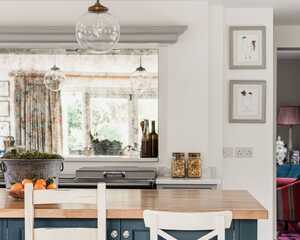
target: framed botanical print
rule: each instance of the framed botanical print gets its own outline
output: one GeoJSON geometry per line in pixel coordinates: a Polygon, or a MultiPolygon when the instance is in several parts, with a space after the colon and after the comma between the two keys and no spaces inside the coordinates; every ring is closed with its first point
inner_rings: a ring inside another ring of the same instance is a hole
{"type": "Polygon", "coordinates": [[[229,97],[230,95],[229,104],[229,123],[266,123],[266,81],[262,80],[230,80],[230,90],[229,97]]]}
{"type": "Polygon", "coordinates": [[[6,121],[0,121],[0,137],[4,137],[12,135],[10,133],[10,122],[6,121]]]}
{"type": "Polygon", "coordinates": [[[229,67],[231,69],[266,69],[266,30],[265,26],[232,26],[229,28],[230,40],[230,57],[229,62],[230,60],[229,67]]]}
{"type": "Polygon", "coordinates": [[[10,88],[9,81],[0,81],[0,97],[9,97],[10,93],[10,88]]]}
{"type": "Polygon", "coordinates": [[[0,117],[9,117],[10,113],[10,105],[9,101],[0,101],[0,117]]]}

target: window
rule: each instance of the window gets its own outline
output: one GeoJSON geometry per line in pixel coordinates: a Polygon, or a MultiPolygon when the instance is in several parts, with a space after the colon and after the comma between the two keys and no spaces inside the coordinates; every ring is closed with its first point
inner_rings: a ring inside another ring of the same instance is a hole
{"type": "MultiPolygon", "coordinates": [[[[11,135],[15,138],[19,145],[24,146],[29,150],[47,151],[61,154],[66,157],[98,156],[94,159],[110,156],[121,158],[157,157],[157,148],[152,148],[152,141],[145,148],[145,139],[149,139],[151,128],[151,122],[155,121],[156,134],[152,134],[156,147],[158,143],[158,49],[117,49],[107,54],[99,54],[83,50],[79,52],[69,49],[6,49],[0,53],[1,76],[5,76],[4,80],[12,77],[11,91],[18,94],[18,105],[15,101],[11,101],[11,117],[2,119],[11,123],[11,135]],[[44,82],[44,75],[55,63],[64,73],[66,78],[59,83],[61,92],[43,92],[46,88],[44,82]],[[21,94],[28,89],[40,89],[40,91],[31,91],[26,94],[21,94]],[[143,122],[147,123],[147,131],[142,132],[143,122]],[[23,127],[23,125],[34,126],[29,128],[23,127]],[[26,109],[22,104],[26,102],[26,109]],[[27,129],[24,135],[23,129],[27,129]],[[146,154],[146,150],[151,152],[146,154]]],[[[3,140],[0,139],[0,155],[3,148],[3,140]]]]}
{"type": "Polygon", "coordinates": [[[64,134],[64,153],[67,153],[69,155],[76,155],[81,153],[84,147],[83,134],[84,133],[83,126],[83,113],[82,98],[82,94],[78,92],[64,94],[61,96],[62,102],[62,106],[64,111],[63,122],[64,128],[63,126],[64,134]]]}
{"type": "Polygon", "coordinates": [[[138,100],[138,112],[139,122],[143,120],[143,119],[147,119],[156,120],[154,121],[158,122],[158,99],[156,98],[142,98],[138,100]]]}
{"type": "MultiPolygon", "coordinates": [[[[139,123],[145,119],[158,123],[158,101],[156,97],[149,98],[141,98],[136,101],[131,94],[122,97],[110,96],[94,96],[86,92],[62,92],[62,98],[64,138],[64,154],[69,156],[84,155],[107,155],[118,156],[123,155],[122,151],[127,147],[137,145],[139,148],[142,134],[139,123]],[[101,141],[102,147],[99,146],[101,141]],[[105,144],[108,145],[105,149],[105,144]]],[[[159,129],[156,124],[156,131],[159,129]]]]}
{"type": "MultiPolygon", "coordinates": [[[[76,157],[77,156],[96,156],[139,157],[140,153],[142,136],[141,122],[147,119],[151,126],[151,121],[155,121],[156,125],[156,133],[158,133],[158,105],[157,72],[149,72],[149,78],[153,78],[153,84],[147,85],[147,89],[141,94],[134,93],[131,86],[130,76],[132,72],[132,66],[128,72],[123,72],[126,66],[119,66],[123,71],[119,73],[77,73],[76,77],[68,78],[62,87],[61,94],[63,118],[63,152],[64,156],[76,157]]],[[[156,58],[148,57],[149,65],[153,65],[157,64],[157,55],[156,58]]],[[[139,63],[139,56],[137,56],[135,66],[139,63]]],[[[132,56],[128,56],[128,61],[133,61],[132,56]]],[[[128,65],[128,62],[123,61],[123,65],[128,65]]]]}
{"type": "Polygon", "coordinates": [[[91,104],[92,122],[91,131],[93,135],[97,138],[102,139],[107,139],[111,141],[117,141],[121,143],[123,147],[128,145],[130,140],[129,139],[129,111],[128,113],[129,105],[128,98],[112,98],[96,97],[92,97],[91,100],[91,104]]]}

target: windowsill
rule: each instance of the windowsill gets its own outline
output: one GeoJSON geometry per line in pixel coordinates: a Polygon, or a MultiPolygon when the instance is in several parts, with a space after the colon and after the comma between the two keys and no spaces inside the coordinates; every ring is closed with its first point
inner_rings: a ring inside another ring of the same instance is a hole
{"type": "Polygon", "coordinates": [[[64,161],[67,162],[158,162],[158,158],[139,158],[127,156],[66,156],[68,157],[64,157],[64,161]]]}

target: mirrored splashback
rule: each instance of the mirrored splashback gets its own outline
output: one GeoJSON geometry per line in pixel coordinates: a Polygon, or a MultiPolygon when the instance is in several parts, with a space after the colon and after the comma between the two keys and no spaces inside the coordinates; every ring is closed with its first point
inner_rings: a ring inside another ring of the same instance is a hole
{"type": "Polygon", "coordinates": [[[122,49],[103,55],[92,52],[62,49],[1,49],[0,54],[0,96],[0,105],[3,105],[0,112],[0,128],[1,144],[4,137],[12,136],[16,139],[16,144],[30,150],[59,153],[66,157],[73,158],[90,158],[102,160],[117,159],[121,160],[158,159],[158,147],[159,125],[158,118],[158,63],[159,53],[157,49],[122,49]],[[7,84],[9,93],[5,93],[7,84]]]}

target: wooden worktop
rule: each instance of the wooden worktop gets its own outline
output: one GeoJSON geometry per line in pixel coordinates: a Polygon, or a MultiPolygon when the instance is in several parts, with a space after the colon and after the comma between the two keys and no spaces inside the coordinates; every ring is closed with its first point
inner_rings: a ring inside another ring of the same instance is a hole
{"type": "MultiPolygon", "coordinates": [[[[196,189],[190,190],[149,190],[107,189],[107,217],[110,219],[139,219],[143,218],[143,210],[147,209],[167,211],[188,212],[218,211],[229,210],[233,212],[234,219],[267,219],[268,213],[266,209],[246,191],[197,190],[196,189]]],[[[96,211],[94,205],[76,204],[68,204],[66,205],[49,205],[37,206],[35,213],[36,218],[96,218],[96,211]]],[[[0,218],[24,218],[23,201],[14,199],[10,197],[5,189],[0,189],[0,218]]]]}

